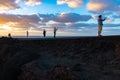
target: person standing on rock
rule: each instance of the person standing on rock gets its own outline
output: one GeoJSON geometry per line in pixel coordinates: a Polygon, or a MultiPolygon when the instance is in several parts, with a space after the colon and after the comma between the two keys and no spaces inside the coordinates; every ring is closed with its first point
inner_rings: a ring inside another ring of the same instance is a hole
{"type": "Polygon", "coordinates": [[[98,37],[102,36],[101,35],[103,23],[104,20],[105,22],[106,18],[102,19],[102,15],[99,15],[98,18],[98,37]]]}
{"type": "Polygon", "coordinates": [[[27,39],[29,37],[29,33],[30,32],[26,31],[27,39]]]}
{"type": "Polygon", "coordinates": [[[43,36],[46,37],[46,30],[44,28],[43,32],[43,36]]]}
{"type": "Polygon", "coordinates": [[[9,33],[8,36],[9,38],[13,38],[11,36],[11,33],[9,33]]]}
{"type": "Polygon", "coordinates": [[[55,27],[54,27],[54,39],[56,36],[56,31],[59,29],[55,27]]]}

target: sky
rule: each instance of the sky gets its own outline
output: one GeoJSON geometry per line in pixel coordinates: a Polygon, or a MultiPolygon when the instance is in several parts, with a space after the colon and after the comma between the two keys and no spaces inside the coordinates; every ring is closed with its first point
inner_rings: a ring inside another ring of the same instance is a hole
{"type": "Polygon", "coordinates": [[[47,32],[47,36],[52,36],[53,34],[53,28],[56,27],[58,28],[57,35],[58,36],[97,36],[97,28],[98,30],[97,23],[97,16],[99,15],[103,15],[103,18],[107,18],[106,19],[104,22],[103,28],[102,35],[119,35],[120,33],[120,0],[0,0],[0,36],[7,36],[9,32],[13,36],[26,36],[26,31],[29,31],[29,35],[32,36],[40,36],[44,35],[42,33],[45,28],[47,32]]]}

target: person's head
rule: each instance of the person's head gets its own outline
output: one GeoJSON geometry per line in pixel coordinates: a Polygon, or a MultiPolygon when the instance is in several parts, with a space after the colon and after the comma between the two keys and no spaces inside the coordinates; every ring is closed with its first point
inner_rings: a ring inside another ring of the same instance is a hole
{"type": "Polygon", "coordinates": [[[102,16],[103,15],[99,15],[98,18],[101,18],[102,16]]]}

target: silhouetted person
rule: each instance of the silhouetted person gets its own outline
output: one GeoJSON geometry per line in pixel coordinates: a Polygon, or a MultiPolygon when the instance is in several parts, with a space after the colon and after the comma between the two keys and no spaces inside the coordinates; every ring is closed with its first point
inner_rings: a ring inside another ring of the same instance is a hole
{"type": "Polygon", "coordinates": [[[13,38],[11,36],[11,33],[9,33],[8,36],[9,38],[13,38]]]}
{"type": "Polygon", "coordinates": [[[44,28],[43,32],[43,36],[46,37],[46,30],[44,28]]]}
{"type": "Polygon", "coordinates": [[[102,36],[101,35],[103,23],[104,20],[105,22],[106,18],[102,19],[102,15],[99,15],[98,18],[98,37],[102,36]]]}
{"type": "Polygon", "coordinates": [[[26,31],[27,39],[29,37],[29,33],[30,32],[26,31]]]}
{"type": "Polygon", "coordinates": [[[54,27],[54,39],[56,37],[56,33],[58,29],[59,28],[54,27]]]}

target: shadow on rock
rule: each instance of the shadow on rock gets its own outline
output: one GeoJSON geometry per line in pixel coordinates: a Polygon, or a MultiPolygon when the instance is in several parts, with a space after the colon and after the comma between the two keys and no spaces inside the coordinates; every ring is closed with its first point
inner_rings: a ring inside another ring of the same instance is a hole
{"type": "Polygon", "coordinates": [[[3,64],[1,69],[0,70],[0,80],[16,80],[17,76],[19,75],[20,67],[26,63],[27,63],[36,59],[40,56],[39,55],[33,52],[27,51],[20,51],[22,52],[18,52],[12,57],[8,59],[10,60],[8,60],[3,64]]]}

